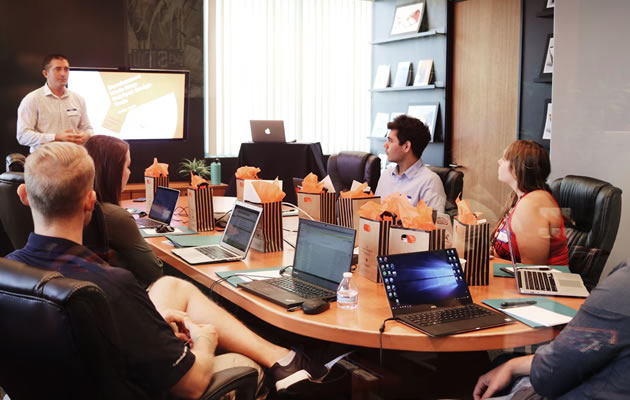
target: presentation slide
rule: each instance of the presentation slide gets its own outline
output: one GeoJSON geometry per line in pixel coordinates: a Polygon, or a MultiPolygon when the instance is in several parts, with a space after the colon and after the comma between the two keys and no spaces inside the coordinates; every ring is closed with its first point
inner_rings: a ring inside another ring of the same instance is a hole
{"type": "Polygon", "coordinates": [[[85,99],[89,118],[96,134],[104,134],[124,139],[183,139],[185,122],[186,73],[136,72],[81,70],[71,70],[67,88],[81,95],[85,99]]]}

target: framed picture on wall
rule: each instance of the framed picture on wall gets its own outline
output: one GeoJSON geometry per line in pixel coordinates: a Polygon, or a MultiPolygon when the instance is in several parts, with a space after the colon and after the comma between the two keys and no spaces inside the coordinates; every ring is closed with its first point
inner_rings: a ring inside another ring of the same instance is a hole
{"type": "Polygon", "coordinates": [[[545,99],[545,105],[544,109],[545,113],[542,126],[542,138],[544,139],[551,140],[552,128],[552,106],[551,99],[547,98],[549,99],[545,99]]]}
{"type": "Polygon", "coordinates": [[[553,73],[554,55],[554,41],[553,34],[549,34],[547,37],[546,45],[545,47],[546,51],[544,56],[540,74],[540,78],[551,78],[553,73]]]}
{"type": "Polygon", "coordinates": [[[390,35],[397,35],[417,33],[419,30],[423,19],[425,3],[423,2],[416,2],[397,6],[395,11],[394,18],[390,35]]]}
{"type": "Polygon", "coordinates": [[[434,140],[439,109],[439,103],[426,103],[424,104],[409,104],[408,108],[407,115],[411,116],[420,120],[428,127],[431,135],[431,139],[432,143],[434,140]]]}

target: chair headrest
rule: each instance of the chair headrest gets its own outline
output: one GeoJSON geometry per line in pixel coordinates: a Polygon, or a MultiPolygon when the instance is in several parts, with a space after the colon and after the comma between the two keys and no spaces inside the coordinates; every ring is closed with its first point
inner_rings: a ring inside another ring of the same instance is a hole
{"type": "Polygon", "coordinates": [[[25,157],[23,154],[17,153],[12,153],[6,156],[6,171],[20,172],[24,172],[25,157]]]}
{"type": "Polygon", "coordinates": [[[590,229],[593,223],[594,214],[598,208],[596,206],[597,202],[602,200],[602,196],[610,195],[607,190],[615,188],[610,183],[593,178],[582,176],[569,175],[562,178],[557,179],[551,184],[552,193],[561,208],[570,208],[572,212],[571,218],[574,220],[576,226],[580,226],[584,229],[590,229]]]}
{"type": "Polygon", "coordinates": [[[1,174],[0,175],[0,182],[11,184],[16,184],[18,185],[24,183],[24,172],[19,172],[9,171],[1,174]]]}
{"type": "Polygon", "coordinates": [[[90,288],[97,291],[102,291],[99,287],[93,283],[66,278],[61,273],[54,271],[49,271],[39,268],[32,267],[16,261],[0,258],[0,290],[8,291],[21,294],[41,297],[57,303],[63,303],[74,293],[78,290],[84,288],[90,288]]]}

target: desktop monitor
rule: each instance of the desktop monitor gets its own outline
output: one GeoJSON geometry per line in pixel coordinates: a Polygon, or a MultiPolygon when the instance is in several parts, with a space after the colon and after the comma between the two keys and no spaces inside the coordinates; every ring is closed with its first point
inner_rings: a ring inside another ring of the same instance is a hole
{"type": "Polygon", "coordinates": [[[85,99],[88,115],[95,134],[103,134],[117,137],[124,140],[151,139],[182,139],[186,138],[187,118],[187,103],[188,71],[150,70],[121,70],[101,68],[71,68],[68,84],[69,89],[79,94],[85,99]]]}

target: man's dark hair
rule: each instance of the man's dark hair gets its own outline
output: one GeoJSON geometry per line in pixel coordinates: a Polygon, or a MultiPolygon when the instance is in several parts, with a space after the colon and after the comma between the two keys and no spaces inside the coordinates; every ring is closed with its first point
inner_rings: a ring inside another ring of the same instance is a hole
{"type": "Polygon", "coordinates": [[[68,58],[63,55],[59,54],[49,54],[44,57],[44,58],[42,62],[42,70],[47,70],[52,60],[57,59],[62,59],[68,61],[69,61],[68,58]]]}
{"type": "Polygon", "coordinates": [[[393,130],[397,130],[397,137],[401,146],[408,141],[410,142],[412,151],[417,158],[421,158],[423,152],[431,139],[430,131],[424,123],[418,119],[405,115],[400,115],[387,125],[388,129],[393,130]]]}

